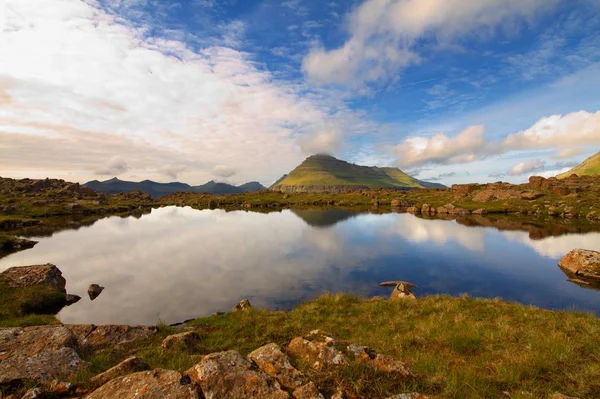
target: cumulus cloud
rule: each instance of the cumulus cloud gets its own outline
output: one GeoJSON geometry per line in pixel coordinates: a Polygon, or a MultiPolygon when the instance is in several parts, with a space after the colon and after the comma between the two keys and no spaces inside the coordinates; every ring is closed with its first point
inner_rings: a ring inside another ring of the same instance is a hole
{"type": "Polygon", "coordinates": [[[124,159],[119,156],[114,156],[107,161],[102,167],[95,172],[96,174],[101,175],[112,175],[116,176],[127,172],[128,168],[127,164],[124,159]]]}
{"type": "Polygon", "coordinates": [[[160,167],[159,172],[173,179],[177,179],[178,175],[187,170],[187,167],[182,165],[175,165],[169,164],[160,167]]]}
{"type": "Polygon", "coordinates": [[[162,165],[188,165],[186,176],[193,185],[210,179],[212,165],[227,164],[240,172],[235,176],[241,181],[278,178],[284,171],[291,170],[304,156],[297,139],[334,123],[344,132],[364,128],[362,117],[344,106],[343,99],[328,91],[312,91],[305,86],[280,81],[256,64],[246,53],[221,45],[200,46],[198,51],[189,48],[184,42],[150,35],[146,26],[104,11],[96,1],[58,0],[6,0],[0,59],[0,168],[5,176],[37,177],[54,176],[87,181],[108,158],[119,153],[140,178],[159,178],[176,175],[173,168],[160,170],[162,165]]]}
{"type": "Polygon", "coordinates": [[[600,145],[600,111],[593,113],[584,110],[564,115],[554,115],[542,118],[528,129],[509,135],[499,141],[490,141],[485,138],[485,126],[473,126],[466,129],[454,137],[439,132],[430,138],[422,137],[409,137],[400,144],[391,148],[391,152],[396,156],[398,165],[403,166],[414,167],[426,164],[449,164],[470,162],[485,158],[491,155],[498,155],[514,151],[529,150],[557,149],[561,159],[570,154],[577,154],[581,146],[588,145],[600,145]]]}
{"type": "Polygon", "coordinates": [[[530,174],[539,171],[543,171],[545,168],[545,164],[542,160],[538,159],[533,160],[519,163],[510,169],[507,173],[510,176],[515,176],[519,175],[530,174]]]}
{"type": "Polygon", "coordinates": [[[449,46],[468,35],[480,38],[491,35],[499,29],[512,26],[513,30],[515,21],[529,21],[545,10],[552,8],[559,0],[366,0],[348,17],[348,25],[350,37],[341,47],[328,50],[319,45],[315,46],[304,59],[302,67],[305,74],[314,81],[324,83],[339,83],[353,85],[388,80],[403,68],[419,62],[420,58],[416,49],[420,39],[429,38],[449,46]]]}
{"type": "Polygon", "coordinates": [[[322,153],[331,153],[338,149],[341,143],[342,136],[339,130],[335,129],[326,129],[317,132],[311,135],[305,136],[300,139],[300,144],[302,151],[309,154],[322,153]]]}
{"type": "Polygon", "coordinates": [[[236,170],[234,168],[222,165],[218,165],[211,169],[211,171],[212,175],[227,178],[233,176],[236,174],[236,170]]]}

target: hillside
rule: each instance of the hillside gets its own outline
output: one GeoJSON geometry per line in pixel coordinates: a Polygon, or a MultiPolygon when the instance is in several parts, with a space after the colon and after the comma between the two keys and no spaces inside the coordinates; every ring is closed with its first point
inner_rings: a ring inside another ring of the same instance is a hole
{"type": "Polygon", "coordinates": [[[317,191],[336,190],[343,191],[351,189],[370,188],[395,188],[399,189],[414,188],[441,188],[446,187],[440,184],[421,181],[408,175],[397,168],[387,167],[382,168],[362,166],[346,162],[327,155],[314,155],[309,157],[280,181],[272,186],[270,189],[284,191],[317,191]]]}
{"type": "Polygon", "coordinates": [[[580,164],[567,172],[558,175],[557,178],[566,178],[572,174],[576,174],[580,176],[587,175],[600,175],[600,151],[585,160],[580,164]]]}
{"type": "Polygon", "coordinates": [[[115,177],[111,179],[104,181],[93,180],[84,184],[84,186],[99,192],[114,194],[125,192],[138,191],[148,194],[155,199],[170,194],[180,192],[210,193],[213,194],[236,194],[248,192],[259,191],[266,188],[257,182],[246,183],[240,186],[235,186],[228,184],[211,181],[203,185],[195,186],[191,186],[187,184],[178,182],[166,183],[160,183],[148,180],[140,182],[123,181],[115,177]]]}

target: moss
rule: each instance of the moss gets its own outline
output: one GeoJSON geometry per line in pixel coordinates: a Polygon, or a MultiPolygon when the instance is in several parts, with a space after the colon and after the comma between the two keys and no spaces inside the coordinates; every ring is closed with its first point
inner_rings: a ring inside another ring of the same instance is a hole
{"type": "Polygon", "coordinates": [[[53,315],[57,313],[65,304],[65,293],[46,285],[39,285],[27,287],[17,288],[10,287],[0,279],[0,326],[5,327],[10,327],[34,325],[51,324],[58,321],[53,315]]]}

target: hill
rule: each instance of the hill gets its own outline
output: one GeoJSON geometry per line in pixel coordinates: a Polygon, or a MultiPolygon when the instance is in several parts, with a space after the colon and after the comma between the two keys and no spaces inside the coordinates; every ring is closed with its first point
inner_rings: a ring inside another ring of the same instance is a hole
{"type": "Polygon", "coordinates": [[[422,188],[445,188],[441,184],[422,181],[410,176],[397,168],[389,167],[372,167],[356,165],[327,155],[314,155],[309,157],[284,178],[272,186],[273,190],[298,192],[305,191],[344,191],[365,188],[394,188],[399,189],[422,188]]]}
{"type": "Polygon", "coordinates": [[[566,178],[572,174],[576,174],[580,176],[589,175],[600,175],[600,151],[585,160],[580,164],[567,172],[558,175],[557,178],[566,178]]]}
{"type": "Polygon", "coordinates": [[[178,182],[166,183],[160,183],[149,180],[145,180],[141,182],[122,181],[116,177],[105,181],[94,180],[84,184],[84,186],[99,192],[114,194],[125,192],[138,191],[148,194],[155,199],[170,194],[180,192],[210,193],[215,194],[236,194],[248,192],[259,191],[267,188],[256,182],[252,182],[237,186],[211,181],[203,185],[195,186],[191,186],[187,184],[178,182]]]}

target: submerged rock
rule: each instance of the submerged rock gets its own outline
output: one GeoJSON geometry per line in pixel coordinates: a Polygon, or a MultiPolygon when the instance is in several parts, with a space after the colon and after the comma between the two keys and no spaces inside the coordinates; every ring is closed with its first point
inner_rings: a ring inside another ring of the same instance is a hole
{"type": "Polygon", "coordinates": [[[255,370],[250,362],[237,351],[226,351],[207,355],[197,364],[184,373],[190,377],[191,381],[201,387],[203,393],[206,398],[233,399],[261,398],[270,399],[284,399],[289,398],[289,394],[281,389],[277,381],[264,372],[255,370]]]}
{"type": "Polygon", "coordinates": [[[27,266],[11,267],[0,273],[0,278],[10,287],[17,288],[43,284],[48,285],[58,290],[65,291],[66,281],[62,275],[62,272],[54,265],[49,263],[44,265],[35,265],[27,266]]]}
{"type": "Polygon", "coordinates": [[[150,370],[150,366],[141,358],[137,357],[130,357],[113,367],[100,374],[99,374],[92,378],[90,382],[94,386],[98,387],[116,378],[120,377],[137,372],[143,371],[150,370]]]}
{"type": "Polygon", "coordinates": [[[81,298],[80,296],[72,294],[66,294],[65,297],[65,302],[67,306],[69,306],[73,304],[78,302],[81,298]]]}
{"type": "Polygon", "coordinates": [[[571,251],[561,259],[558,266],[570,273],[582,278],[600,281],[600,252],[590,250],[576,249],[571,251]]]}
{"type": "Polygon", "coordinates": [[[127,398],[162,399],[198,399],[201,397],[196,388],[178,372],[169,370],[157,369],[152,371],[146,371],[138,372],[111,380],[87,396],[86,399],[127,398]]]}
{"type": "Polygon", "coordinates": [[[88,294],[91,300],[93,300],[95,299],[101,294],[105,287],[103,287],[97,284],[91,284],[88,288],[88,294]]]}

